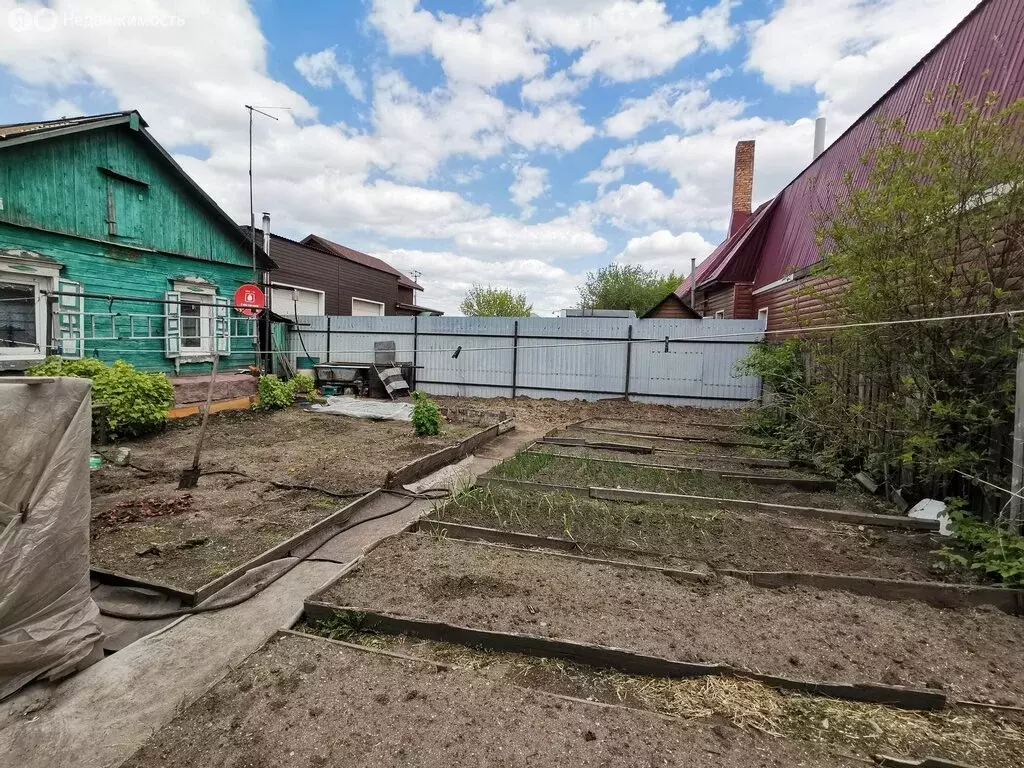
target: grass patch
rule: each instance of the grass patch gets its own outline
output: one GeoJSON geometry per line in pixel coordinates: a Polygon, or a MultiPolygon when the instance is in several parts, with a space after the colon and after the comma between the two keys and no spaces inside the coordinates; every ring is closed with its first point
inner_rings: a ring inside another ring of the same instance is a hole
{"type": "Polygon", "coordinates": [[[937,712],[916,712],[876,705],[836,700],[804,694],[782,692],[759,683],[728,677],[709,677],[679,680],[636,676],[557,660],[479,650],[458,645],[354,631],[345,640],[375,649],[411,655],[469,670],[495,670],[508,682],[540,690],[609,703],[615,703],[690,720],[723,718],[738,728],[752,728],[775,737],[793,738],[867,755],[881,753],[939,757],[998,768],[1018,767],[1024,757],[1024,730],[1018,720],[975,710],[948,710],[937,712]]]}

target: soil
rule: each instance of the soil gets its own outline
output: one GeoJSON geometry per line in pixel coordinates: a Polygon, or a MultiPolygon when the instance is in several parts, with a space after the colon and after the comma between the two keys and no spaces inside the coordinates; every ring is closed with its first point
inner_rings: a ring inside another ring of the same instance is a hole
{"type": "Polygon", "coordinates": [[[755,458],[781,458],[767,448],[741,444],[706,443],[668,438],[651,435],[626,435],[613,432],[607,432],[573,426],[569,426],[557,434],[561,436],[586,439],[593,442],[605,442],[652,447],[659,451],[691,455],[708,454],[755,458]]]}
{"type": "MultiPolygon", "coordinates": [[[[952,708],[936,712],[916,712],[776,690],[755,682],[722,677],[668,680],[639,676],[564,661],[512,653],[486,651],[409,637],[355,632],[343,638],[350,643],[481,672],[495,679],[545,692],[651,711],[702,723],[722,718],[737,728],[755,727],[773,734],[820,743],[867,759],[877,753],[917,758],[931,757],[996,768],[1018,768],[1024,761],[1024,714],[977,709],[952,708]],[[827,719],[829,728],[820,726],[827,719]]],[[[303,633],[332,637],[332,628],[321,623],[299,627],[303,633]]]]}
{"type": "Polygon", "coordinates": [[[803,679],[941,687],[955,696],[1018,705],[1024,703],[1024,671],[1016,660],[1022,620],[987,608],[957,611],[940,610],[916,601],[892,602],[835,591],[795,589],[763,590],[729,578],[705,584],[682,583],[665,573],[575,561],[546,554],[409,535],[393,539],[373,551],[355,572],[330,586],[321,599],[327,603],[487,629],[557,637],[694,662],[725,663],[741,668],[803,679]]]}
{"type": "Polygon", "coordinates": [[[581,543],[583,555],[630,560],[629,549],[670,554],[658,564],[689,570],[726,569],[772,571],[793,570],[915,580],[963,580],[948,569],[940,569],[934,551],[943,545],[940,537],[932,534],[870,529],[824,521],[798,520],[788,521],[767,513],[732,512],[649,503],[627,503],[578,498],[565,494],[546,494],[494,487],[476,489],[440,506],[433,517],[451,522],[572,539],[581,543]],[[598,547],[624,548],[601,555],[591,554],[598,547]]]}
{"type": "Polygon", "coordinates": [[[853,768],[855,761],[826,753],[822,748],[721,724],[694,724],[663,719],[641,712],[562,699],[510,685],[466,670],[449,670],[342,647],[321,639],[284,636],[273,640],[160,731],[124,765],[128,768],[193,768],[197,766],[268,768],[275,766],[370,768],[477,766],[560,768],[567,766],[639,767],[684,764],[693,768],[754,768],[812,766],[853,768]]]}
{"type": "Polygon", "coordinates": [[[668,425],[677,424],[684,428],[690,425],[704,423],[729,423],[742,424],[751,412],[743,409],[709,409],[686,406],[680,407],[665,405],[630,402],[618,398],[593,401],[520,397],[514,398],[479,398],[435,397],[439,404],[451,407],[478,408],[489,410],[503,410],[514,414],[518,424],[533,428],[559,428],[587,419],[605,417],[618,421],[645,420],[659,421],[668,425]]]}
{"type": "MultiPolygon", "coordinates": [[[[231,470],[251,475],[215,474],[201,476],[197,489],[178,491],[179,474],[191,463],[200,424],[199,418],[170,423],[162,433],[120,445],[130,450],[130,466],[121,467],[109,462],[91,473],[92,511],[93,515],[91,555],[94,566],[191,591],[327,517],[352,500],[306,490],[281,490],[262,480],[314,486],[354,497],[380,486],[388,471],[460,440],[480,427],[449,425],[447,434],[431,438],[416,437],[409,422],[375,421],[310,413],[295,407],[271,413],[229,412],[211,415],[201,457],[202,471],[231,470]]],[[[118,447],[107,447],[102,453],[113,459],[118,447]]]]}
{"type": "Polygon", "coordinates": [[[521,454],[496,467],[490,474],[496,477],[584,488],[596,486],[731,499],[741,499],[769,503],[819,508],[894,514],[895,510],[880,500],[861,491],[850,482],[843,483],[833,492],[817,492],[801,491],[785,485],[779,486],[758,485],[737,479],[720,478],[704,472],[665,472],[655,468],[587,461],[587,459],[535,454],[521,454]]]}

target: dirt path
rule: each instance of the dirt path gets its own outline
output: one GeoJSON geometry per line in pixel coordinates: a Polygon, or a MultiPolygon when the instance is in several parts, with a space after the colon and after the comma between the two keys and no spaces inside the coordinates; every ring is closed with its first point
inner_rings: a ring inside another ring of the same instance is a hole
{"type": "Polygon", "coordinates": [[[462,670],[439,671],[432,666],[344,648],[325,641],[290,636],[274,640],[167,726],[128,762],[125,768],[192,768],[196,766],[343,766],[354,768],[481,766],[527,767],[602,766],[609,768],[684,764],[693,768],[754,768],[758,766],[852,766],[857,764],[803,744],[722,725],[693,725],[665,720],[639,712],[564,700],[499,682],[462,670]]]}
{"type": "Polygon", "coordinates": [[[958,696],[1015,704],[1024,704],[1024,671],[1016,661],[1022,620],[989,609],[943,611],[915,601],[891,602],[834,591],[760,589],[728,579],[705,585],[679,582],[666,574],[578,562],[545,554],[509,550],[420,536],[407,536],[387,542],[371,554],[357,572],[331,586],[324,602],[482,628],[559,637],[697,662],[724,662],[742,668],[806,679],[943,687],[958,696]]]}
{"type": "MultiPolygon", "coordinates": [[[[937,570],[933,551],[943,544],[936,535],[873,529],[827,522],[786,518],[770,514],[691,509],[652,503],[627,503],[575,498],[566,494],[547,494],[496,487],[477,489],[441,505],[435,517],[457,523],[573,539],[587,545],[654,551],[671,555],[672,562],[661,563],[689,570],[725,568],[768,571],[797,570],[915,580],[957,580],[960,574],[937,570]]],[[[628,557],[628,553],[617,551],[606,555],[613,560],[628,557]]]]}

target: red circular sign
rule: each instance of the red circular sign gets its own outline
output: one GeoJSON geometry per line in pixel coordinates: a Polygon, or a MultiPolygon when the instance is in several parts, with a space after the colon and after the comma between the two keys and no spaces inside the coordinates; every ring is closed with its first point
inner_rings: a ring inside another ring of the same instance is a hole
{"type": "Polygon", "coordinates": [[[236,290],[234,297],[234,305],[241,313],[252,317],[265,307],[265,297],[263,292],[257,285],[251,284],[244,284],[236,290]]]}

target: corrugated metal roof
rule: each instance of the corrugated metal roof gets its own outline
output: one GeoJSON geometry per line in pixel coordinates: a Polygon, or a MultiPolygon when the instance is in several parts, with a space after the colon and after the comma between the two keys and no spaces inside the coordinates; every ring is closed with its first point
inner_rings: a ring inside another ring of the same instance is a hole
{"type": "Polygon", "coordinates": [[[127,117],[131,116],[131,111],[66,118],[56,120],[0,125],[0,140],[28,134],[40,134],[50,131],[73,126],[77,126],[104,121],[117,117],[127,117]]]}
{"type": "MultiPolygon", "coordinates": [[[[767,216],[775,200],[763,204],[750,216],[746,220],[738,231],[724,240],[675,290],[676,296],[683,296],[690,291],[691,278],[696,277],[698,287],[715,279],[719,279],[720,274],[726,267],[734,254],[748,243],[749,237],[754,230],[759,229],[759,225],[767,216]]],[[[757,238],[756,243],[762,242],[762,238],[757,238]]],[[[751,258],[756,258],[756,249],[751,258]]]]}
{"type": "Polygon", "coordinates": [[[379,258],[357,251],[317,235],[311,234],[302,240],[302,244],[310,247],[317,248],[365,266],[397,276],[399,285],[416,290],[424,290],[421,286],[399,271],[379,258]]]}
{"type": "Polygon", "coordinates": [[[842,188],[845,171],[861,169],[860,159],[877,137],[876,117],[882,115],[889,117],[904,116],[909,130],[920,130],[934,124],[937,112],[943,105],[926,103],[926,96],[931,92],[941,96],[949,84],[961,85],[963,98],[979,97],[991,92],[999,92],[1001,103],[1008,104],[1024,96],[1024,3],[1019,0],[985,0],[820,156],[779,194],[756,269],[740,277],[737,269],[733,280],[753,281],[756,289],[818,261],[820,257],[815,236],[815,217],[829,210],[834,201],[835,191],[842,188]]]}

